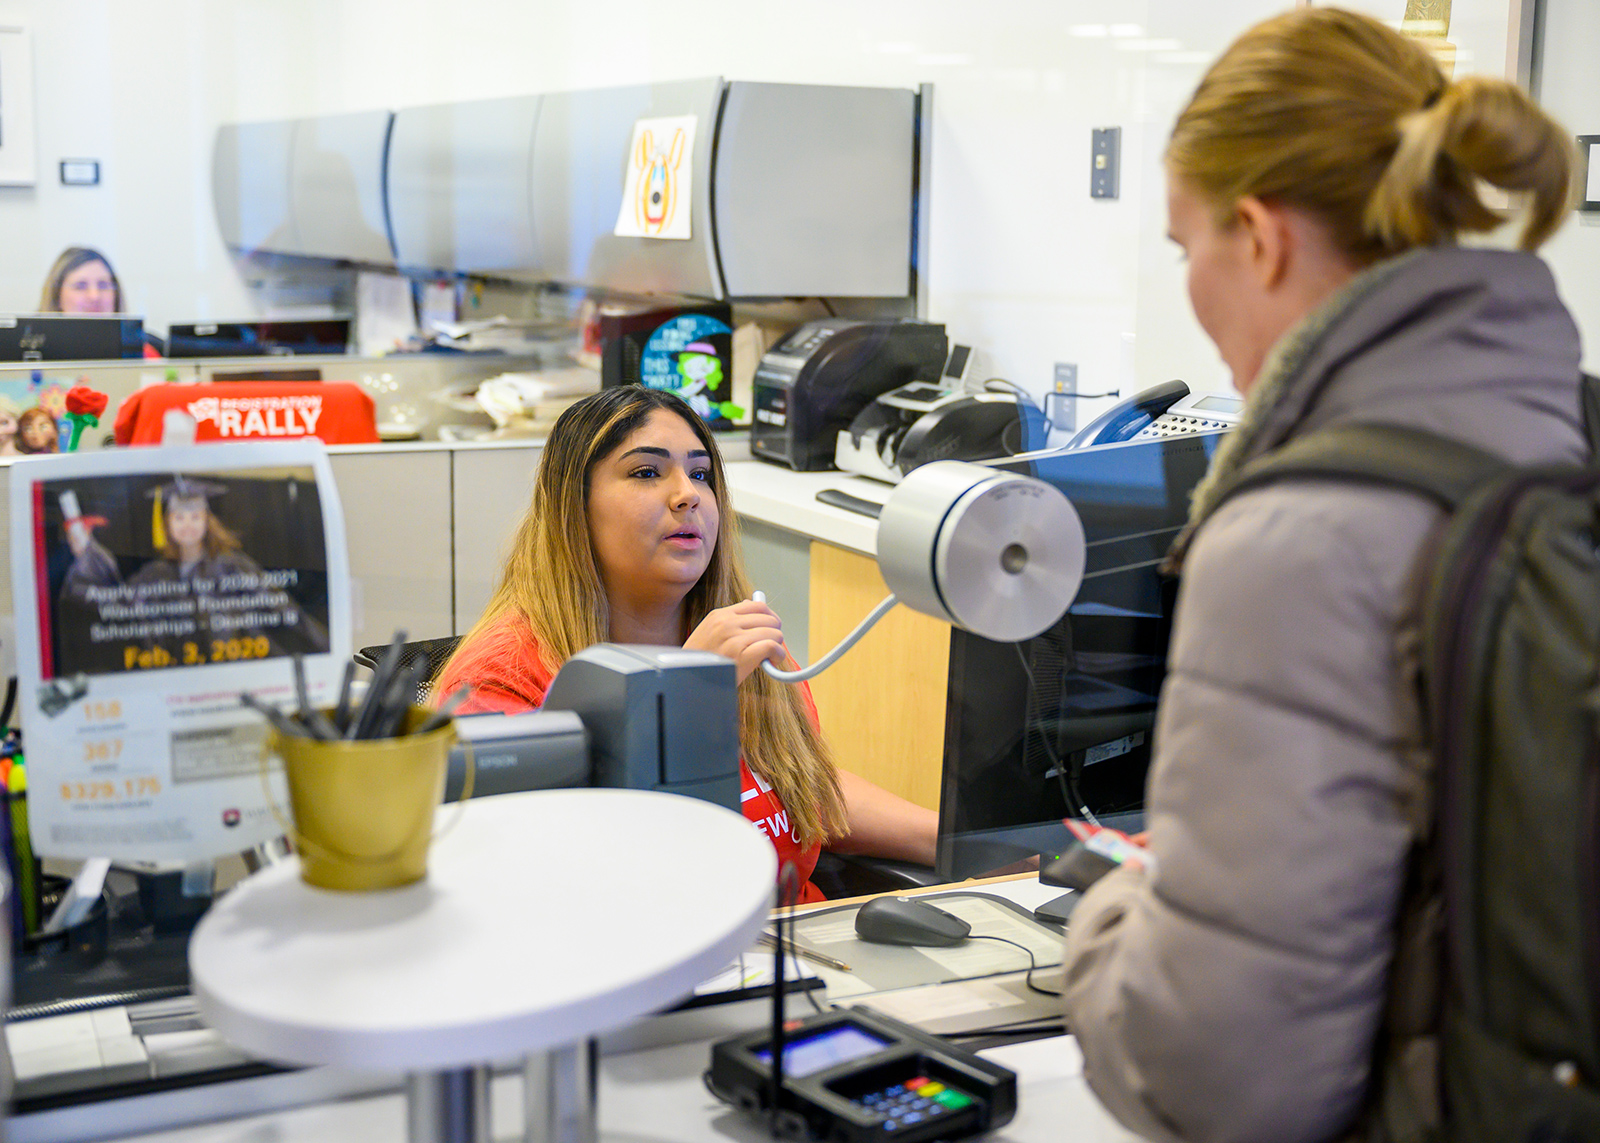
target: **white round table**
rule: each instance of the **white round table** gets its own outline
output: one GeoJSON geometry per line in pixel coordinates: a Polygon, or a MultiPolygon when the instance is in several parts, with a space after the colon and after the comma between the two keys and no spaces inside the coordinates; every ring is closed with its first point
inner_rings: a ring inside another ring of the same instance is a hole
{"type": "MultiPolygon", "coordinates": [[[[777,864],[771,843],[738,813],[678,795],[626,790],[578,789],[503,795],[468,803],[461,823],[433,845],[427,880],[400,889],[363,893],[332,892],[304,884],[295,858],[256,873],[220,899],[197,927],[189,951],[192,985],[204,1019],[228,1041],[262,1058],[300,1064],[333,1064],[411,1072],[412,1135],[467,1139],[487,1130],[487,1063],[545,1049],[557,1049],[542,1061],[556,1098],[546,1110],[547,1125],[592,1136],[587,1065],[577,1057],[583,1041],[673,1003],[756,941],[772,901],[777,864]]],[[[437,819],[447,824],[457,811],[445,806],[437,819]]]]}

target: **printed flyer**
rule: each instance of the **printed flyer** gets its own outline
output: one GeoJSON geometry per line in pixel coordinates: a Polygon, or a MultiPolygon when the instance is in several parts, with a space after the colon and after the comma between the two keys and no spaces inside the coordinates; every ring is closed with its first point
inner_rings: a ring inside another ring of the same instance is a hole
{"type": "MultiPolygon", "coordinates": [[[[291,657],[303,655],[313,701],[329,702],[351,650],[348,564],[338,498],[321,444],[310,441],[119,450],[25,460],[12,466],[12,550],[19,690],[28,772],[30,827],[35,850],[45,856],[189,862],[247,849],[283,832],[268,805],[263,773],[265,724],[238,701],[242,691],[281,704],[293,693],[291,657]]],[[[282,805],[282,782],[274,770],[269,785],[282,805]]]]}

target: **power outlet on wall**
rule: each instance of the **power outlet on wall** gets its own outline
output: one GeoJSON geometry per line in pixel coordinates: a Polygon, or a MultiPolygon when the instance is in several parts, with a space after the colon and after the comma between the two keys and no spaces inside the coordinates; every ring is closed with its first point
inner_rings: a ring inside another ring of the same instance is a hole
{"type": "Polygon", "coordinates": [[[1044,408],[1047,419],[1053,429],[1060,432],[1069,433],[1076,430],[1076,402],[1071,395],[1077,393],[1078,383],[1078,366],[1074,363],[1055,363],[1052,390],[1047,394],[1044,408]]]}
{"type": "Polygon", "coordinates": [[[1092,129],[1091,168],[1091,199],[1118,199],[1119,186],[1120,127],[1092,129]]]}

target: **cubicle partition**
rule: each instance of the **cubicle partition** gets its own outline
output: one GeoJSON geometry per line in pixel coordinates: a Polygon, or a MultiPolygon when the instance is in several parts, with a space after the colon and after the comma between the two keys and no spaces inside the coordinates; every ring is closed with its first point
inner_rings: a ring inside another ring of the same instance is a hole
{"type": "MultiPolygon", "coordinates": [[[[505,554],[504,548],[524,506],[542,447],[527,442],[507,445],[395,445],[330,447],[330,459],[345,514],[355,608],[355,647],[386,643],[399,628],[414,640],[464,633],[480,614],[505,554]]],[[[0,461],[0,534],[9,534],[10,464],[0,461]]],[[[12,612],[10,562],[0,559],[0,615],[12,612]]]]}

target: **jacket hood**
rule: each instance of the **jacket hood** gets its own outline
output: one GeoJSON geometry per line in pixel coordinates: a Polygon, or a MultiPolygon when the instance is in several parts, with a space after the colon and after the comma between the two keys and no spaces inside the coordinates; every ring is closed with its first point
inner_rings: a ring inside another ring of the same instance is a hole
{"type": "Polygon", "coordinates": [[[1188,524],[1176,539],[1163,567],[1169,573],[1180,571],[1195,531],[1218,503],[1232,477],[1245,464],[1296,436],[1341,423],[1386,423],[1421,429],[1477,446],[1519,464],[1582,460],[1590,454],[1580,403],[1581,352],[1578,331],[1544,262],[1531,253],[1447,247],[1413,251],[1363,271],[1285,334],[1273,348],[1247,398],[1241,420],[1222,442],[1208,471],[1194,490],[1188,524]]]}
{"type": "Polygon", "coordinates": [[[1580,458],[1587,453],[1579,404],[1580,340],[1576,325],[1558,295],[1550,269],[1534,254],[1483,249],[1439,248],[1412,253],[1367,271],[1302,325],[1322,328],[1321,335],[1302,340],[1298,363],[1276,355],[1274,362],[1288,371],[1270,408],[1265,408],[1249,456],[1258,455],[1289,438],[1330,425],[1355,422],[1381,422],[1425,429],[1484,448],[1518,463],[1580,458]],[[1570,430],[1554,436],[1566,446],[1552,456],[1552,420],[1570,430]]]}

